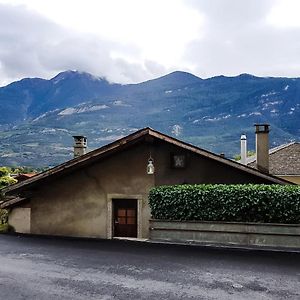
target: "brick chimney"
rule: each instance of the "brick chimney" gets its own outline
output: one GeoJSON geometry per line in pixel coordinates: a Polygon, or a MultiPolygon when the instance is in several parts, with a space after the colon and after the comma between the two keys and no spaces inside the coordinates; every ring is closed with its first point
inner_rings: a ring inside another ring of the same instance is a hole
{"type": "Polygon", "coordinates": [[[78,157],[85,154],[86,153],[87,143],[87,138],[84,136],[73,136],[74,140],[74,158],[78,157]]]}
{"type": "Polygon", "coordinates": [[[255,124],[256,142],[256,168],[261,171],[269,174],[269,124],[255,124]]]}

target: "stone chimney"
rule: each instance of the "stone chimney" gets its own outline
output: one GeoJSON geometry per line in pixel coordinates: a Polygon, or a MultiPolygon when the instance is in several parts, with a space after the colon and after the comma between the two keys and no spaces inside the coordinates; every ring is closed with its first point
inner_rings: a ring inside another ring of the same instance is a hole
{"type": "Polygon", "coordinates": [[[268,173],[269,173],[269,124],[255,124],[256,142],[256,165],[257,169],[263,172],[268,173]]]}
{"type": "Polygon", "coordinates": [[[85,154],[86,153],[87,143],[87,138],[84,136],[73,136],[74,140],[74,158],[78,157],[85,154]]]}
{"type": "Polygon", "coordinates": [[[241,143],[241,164],[246,165],[247,163],[247,139],[245,134],[242,134],[240,139],[241,143]]]}

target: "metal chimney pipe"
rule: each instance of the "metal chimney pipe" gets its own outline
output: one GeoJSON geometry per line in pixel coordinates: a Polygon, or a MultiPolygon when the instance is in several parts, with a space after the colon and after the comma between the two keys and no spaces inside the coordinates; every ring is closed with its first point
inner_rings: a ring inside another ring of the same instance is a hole
{"type": "Polygon", "coordinates": [[[263,172],[268,173],[269,173],[269,124],[255,124],[256,142],[256,165],[257,169],[263,172]]]}
{"type": "Polygon", "coordinates": [[[85,154],[86,153],[87,143],[87,138],[84,136],[73,136],[74,140],[74,146],[73,144],[74,150],[74,158],[78,157],[85,154]]]}
{"type": "Polygon", "coordinates": [[[245,134],[242,134],[240,139],[241,143],[241,164],[246,165],[247,163],[247,139],[245,134]]]}

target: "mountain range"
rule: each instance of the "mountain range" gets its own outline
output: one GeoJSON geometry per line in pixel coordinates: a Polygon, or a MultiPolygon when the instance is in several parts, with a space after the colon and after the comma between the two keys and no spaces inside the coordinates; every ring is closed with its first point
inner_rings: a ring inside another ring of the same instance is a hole
{"type": "Polygon", "coordinates": [[[21,165],[39,167],[52,166],[72,158],[72,135],[87,135],[90,150],[113,141],[140,128],[148,126],[208,150],[218,153],[223,152],[228,158],[239,152],[239,140],[242,133],[247,134],[249,146],[254,150],[254,123],[267,123],[271,124],[270,143],[272,147],[284,143],[300,139],[300,78],[257,77],[247,74],[232,77],[218,76],[206,79],[202,79],[189,73],[177,71],[159,78],[137,84],[123,85],[109,82],[104,78],[100,78],[84,72],[66,71],[49,80],[37,78],[26,78],[0,88],[0,165],[17,166],[21,165]]]}

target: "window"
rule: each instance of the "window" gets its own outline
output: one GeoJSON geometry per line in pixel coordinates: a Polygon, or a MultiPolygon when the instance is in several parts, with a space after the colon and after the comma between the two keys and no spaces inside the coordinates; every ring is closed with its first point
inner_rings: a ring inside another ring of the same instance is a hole
{"type": "Polygon", "coordinates": [[[184,154],[176,154],[172,153],[171,156],[171,167],[174,168],[185,168],[186,166],[186,155],[184,154]]]}

